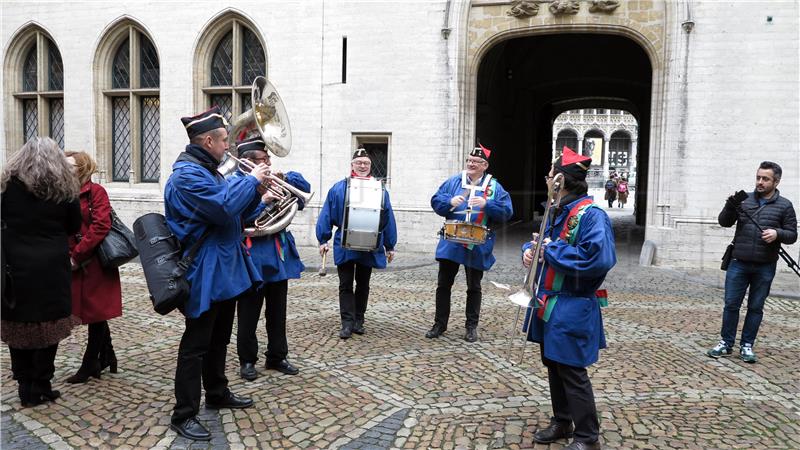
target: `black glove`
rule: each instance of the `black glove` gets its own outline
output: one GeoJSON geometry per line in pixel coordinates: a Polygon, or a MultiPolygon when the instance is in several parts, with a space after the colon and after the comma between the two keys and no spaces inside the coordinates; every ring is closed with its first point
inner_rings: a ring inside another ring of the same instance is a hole
{"type": "Polygon", "coordinates": [[[726,200],[726,208],[737,209],[741,204],[747,197],[747,192],[740,190],[726,200]]]}

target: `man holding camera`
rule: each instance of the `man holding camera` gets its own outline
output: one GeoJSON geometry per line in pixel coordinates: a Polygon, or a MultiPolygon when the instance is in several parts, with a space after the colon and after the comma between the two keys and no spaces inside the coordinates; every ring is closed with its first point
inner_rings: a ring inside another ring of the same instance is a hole
{"type": "Polygon", "coordinates": [[[737,329],[740,309],[745,293],[749,289],[746,315],[740,342],[740,358],[747,363],[755,363],[757,359],[753,350],[754,343],[763,315],[763,307],[775,274],[780,244],[793,244],[797,239],[797,219],[792,203],[780,195],[777,187],[780,182],[782,173],[781,167],[774,162],[763,161],[757,170],[755,192],[731,196],[727,200],[718,218],[719,224],[724,227],[737,226],[734,238],[732,258],[728,267],[725,282],[725,299],[720,342],[706,353],[709,357],[717,358],[731,355],[737,329]]]}

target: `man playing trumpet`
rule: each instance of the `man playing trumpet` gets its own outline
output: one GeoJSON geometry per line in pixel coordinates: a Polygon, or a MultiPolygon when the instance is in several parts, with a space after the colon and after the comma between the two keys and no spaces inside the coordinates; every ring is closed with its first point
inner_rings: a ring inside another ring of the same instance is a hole
{"type": "MultiPolygon", "coordinates": [[[[437,214],[449,220],[457,218],[485,226],[504,223],[513,216],[512,202],[509,195],[498,182],[485,172],[489,165],[488,160],[492,151],[480,145],[472,151],[467,158],[465,171],[446,180],[431,199],[431,206],[437,214]],[[471,214],[464,215],[468,207],[471,214]]],[[[439,263],[438,279],[436,293],[436,309],[434,326],[426,333],[426,338],[437,338],[447,329],[450,312],[451,289],[461,264],[465,267],[467,287],[465,334],[464,339],[469,342],[477,342],[477,327],[479,319],[482,295],[481,290],[481,283],[483,272],[490,269],[496,260],[492,254],[494,243],[494,233],[490,231],[488,236],[483,244],[466,244],[447,240],[444,236],[439,241],[436,252],[436,259],[439,263]]]]}
{"type": "MultiPolygon", "coordinates": [[[[285,228],[270,234],[247,236],[245,242],[254,263],[259,270],[265,283],[238,302],[237,311],[238,315],[237,348],[240,364],[240,376],[249,381],[255,380],[258,375],[255,365],[258,359],[258,342],[256,331],[262,306],[265,305],[264,313],[268,339],[266,355],[266,368],[278,371],[288,375],[296,375],[300,371],[286,360],[288,353],[288,346],[286,334],[286,324],[288,279],[299,279],[305,267],[300,259],[292,233],[285,228]]],[[[271,167],[271,159],[262,137],[258,136],[237,143],[237,151],[241,159],[250,161],[255,166],[262,164],[271,167]]],[[[272,190],[263,193],[261,205],[243,221],[249,225],[266,209],[273,207],[277,199],[272,190]]],[[[287,183],[304,192],[310,192],[310,185],[300,173],[290,171],[285,174],[284,179],[287,183]]],[[[305,207],[303,199],[298,198],[298,209],[301,210],[305,207]]],[[[235,175],[246,176],[241,170],[235,175]]],[[[281,174],[272,173],[280,178],[281,174]]]]}
{"type": "MultiPolygon", "coordinates": [[[[527,314],[525,328],[528,332],[528,340],[541,344],[541,360],[547,368],[553,414],[548,427],[534,433],[534,442],[547,444],[563,438],[575,437],[567,450],[599,449],[599,423],[591,384],[586,368],[598,360],[599,349],[606,347],[600,306],[605,303],[605,291],[598,291],[607,273],[616,263],[615,243],[612,226],[607,215],[587,194],[588,187],[585,178],[592,160],[564,147],[562,155],[555,162],[547,178],[548,188],[552,190],[553,176],[563,174],[562,197],[551,218],[542,218],[549,221],[545,234],[542,248],[538,260],[542,267],[534,272],[543,277],[527,314]]],[[[536,241],[523,244],[523,265],[529,267],[533,261],[532,247],[536,246],[536,241]]]]}

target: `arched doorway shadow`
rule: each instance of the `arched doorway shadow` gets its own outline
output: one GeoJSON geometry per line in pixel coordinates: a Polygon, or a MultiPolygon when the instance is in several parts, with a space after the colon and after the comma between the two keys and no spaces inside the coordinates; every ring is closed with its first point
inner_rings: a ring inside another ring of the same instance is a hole
{"type": "Polygon", "coordinates": [[[550,169],[554,139],[553,124],[556,117],[566,111],[585,108],[602,108],[626,110],[634,116],[638,125],[637,180],[635,222],[631,226],[644,225],[646,217],[651,114],[652,68],[647,52],[631,38],[616,34],[586,33],[560,33],[518,37],[501,41],[486,51],[480,62],[477,79],[475,137],[494,151],[490,171],[511,194],[515,210],[514,222],[504,230],[510,239],[498,235],[498,242],[509,240],[517,235],[516,227],[521,226],[526,231],[519,236],[529,236],[546,195],[545,176],[550,169]]]}

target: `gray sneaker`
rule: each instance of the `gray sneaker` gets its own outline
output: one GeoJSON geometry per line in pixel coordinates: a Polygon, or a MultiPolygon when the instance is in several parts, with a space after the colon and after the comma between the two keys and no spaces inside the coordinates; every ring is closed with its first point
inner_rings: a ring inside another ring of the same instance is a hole
{"type": "Polygon", "coordinates": [[[756,363],[757,359],[751,344],[745,344],[740,347],[740,359],[747,363],[756,363]]]}
{"type": "Polygon", "coordinates": [[[724,340],[720,340],[715,347],[707,351],[707,355],[713,358],[726,357],[732,355],[732,349],[726,344],[724,340]]]}

